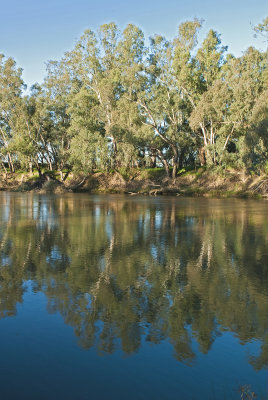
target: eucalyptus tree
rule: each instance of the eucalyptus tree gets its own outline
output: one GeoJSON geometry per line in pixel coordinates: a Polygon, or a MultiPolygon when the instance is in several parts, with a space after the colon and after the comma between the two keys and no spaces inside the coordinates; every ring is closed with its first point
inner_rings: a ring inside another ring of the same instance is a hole
{"type": "Polygon", "coordinates": [[[186,146],[190,146],[192,140],[188,123],[188,112],[189,110],[181,92],[176,83],[173,70],[174,52],[173,44],[160,35],[156,35],[150,39],[149,57],[145,66],[144,71],[147,81],[147,85],[141,90],[137,94],[136,102],[142,119],[141,123],[148,128],[143,130],[146,135],[147,147],[151,153],[156,155],[164,166],[169,177],[169,166],[171,160],[172,166],[172,177],[175,178],[179,164],[183,162],[183,151],[186,146]]]}
{"type": "Polygon", "coordinates": [[[135,90],[136,75],[141,69],[140,65],[143,54],[144,41],[143,34],[138,28],[132,25],[128,25],[122,34],[114,23],[110,23],[101,26],[97,34],[87,29],[77,43],[74,50],[66,54],[62,61],[69,73],[71,87],[69,96],[67,100],[70,119],[71,123],[68,132],[71,139],[70,151],[73,162],[77,159],[76,155],[79,148],[79,141],[85,145],[84,156],[79,160],[78,165],[83,158],[83,164],[86,169],[94,165],[105,166],[110,158],[110,167],[116,167],[135,155],[134,134],[137,115],[133,115],[133,109],[126,98],[129,91],[135,90]]]}
{"type": "Polygon", "coordinates": [[[202,44],[194,55],[194,50],[197,43],[197,35],[202,23],[198,20],[183,23],[179,28],[179,34],[175,41],[175,50],[174,67],[178,86],[186,98],[191,108],[191,115],[189,119],[190,125],[196,136],[196,141],[200,148],[200,158],[201,164],[216,162],[215,151],[215,144],[219,135],[219,131],[224,120],[223,114],[225,110],[229,97],[228,88],[222,80],[222,67],[225,61],[224,56],[227,48],[221,45],[220,37],[215,31],[210,30],[202,44]]]}
{"type": "MultiPolygon", "coordinates": [[[[129,23],[122,33],[114,23],[103,24],[97,32],[86,30],[72,51],[65,53],[60,61],[49,61],[47,68],[47,74],[43,86],[35,85],[29,95],[22,96],[24,86],[19,69],[12,58],[0,57],[0,146],[3,169],[7,163],[13,172],[16,164],[31,169],[34,164],[41,175],[41,164],[60,171],[62,181],[64,172],[73,168],[87,173],[97,168],[110,170],[122,167],[141,166],[149,158],[153,167],[157,161],[163,165],[168,176],[175,178],[178,168],[199,156],[201,164],[227,164],[231,162],[240,167],[264,167],[267,154],[267,90],[268,85],[267,62],[267,51],[262,52],[250,47],[241,57],[226,56],[226,47],[221,44],[220,35],[211,29],[202,44],[197,48],[197,38],[202,22],[196,19],[181,24],[174,40],[169,41],[160,35],[152,36],[148,49],[144,43],[144,33],[137,27],[129,23]]],[[[255,28],[257,33],[267,34],[267,18],[255,28]]]]}
{"type": "Polygon", "coordinates": [[[51,128],[47,140],[54,165],[60,172],[62,180],[63,178],[63,169],[70,169],[69,157],[70,141],[70,136],[68,133],[68,129],[70,125],[70,116],[68,112],[69,102],[73,95],[78,90],[79,84],[76,77],[72,74],[72,70],[68,66],[66,59],[69,57],[67,52],[61,61],[50,61],[47,65],[47,75],[44,82],[44,103],[51,120],[51,128]]]}
{"type": "Polygon", "coordinates": [[[2,157],[2,161],[8,163],[11,172],[15,172],[14,161],[14,156],[9,148],[9,143],[12,136],[12,130],[14,129],[17,111],[21,104],[22,91],[25,86],[22,79],[22,69],[17,67],[15,61],[11,58],[5,58],[3,54],[0,54],[0,149],[2,157]]]}
{"type": "Polygon", "coordinates": [[[258,140],[254,143],[260,144],[258,145],[263,148],[262,156],[262,160],[259,160],[260,167],[264,167],[267,173],[267,169],[268,163],[267,164],[268,156],[268,80],[266,86],[261,95],[257,99],[252,110],[251,122],[252,126],[251,128],[254,133],[255,137],[258,140]]]}
{"type": "Polygon", "coordinates": [[[82,87],[80,91],[73,96],[69,104],[68,112],[71,116],[71,122],[67,133],[71,136],[70,147],[70,161],[76,171],[77,170],[85,174],[85,175],[97,168],[109,169],[108,146],[107,140],[105,137],[105,131],[101,122],[98,118],[98,101],[94,94],[84,87],[82,87]]]}
{"type": "MultiPolygon", "coordinates": [[[[202,75],[202,82],[205,86],[205,90],[191,113],[190,122],[191,127],[197,132],[202,132],[205,146],[206,158],[207,163],[216,163],[229,162],[236,163],[236,166],[248,167],[252,165],[261,165],[261,159],[265,159],[266,149],[254,129],[253,112],[256,104],[261,104],[263,109],[266,96],[261,94],[267,89],[268,80],[267,75],[267,52],[262,52],[251,47],[240,57],[236,58],[230,55],[224,58],[225,47],[220,46],[219,36],[214,32],[210,31],[208,37],[198,51],[196,56],[198,68],[202,75]],[[230,141],[236,149],[235,154],[229,155],[230,141]]],[[[262,126],[259,117],[259,127],[262,126]]]]}
{"type": "Polygon", "coordinates": [[[129,24],[122,33],[121,39],[118,46],[120,69],[121,78],[120,78],[122,93],[117,105],[117,129],[118,146],[121,154],[118,158],[120,164],[125,166],[140,165],[142,153],[145,154],[144,150],[147,144],[141,115],[137,106],[137,100],[141,92],[146,90],[147,81],[144,64],[147,53],[147,49],[144,44],[144,34],[136,25],[129,24]]]}
{"type": "Polygon", "coordinates": [[[226,70],[224,76],[231,94],[231,99],[226,114],[228,114],[227,123],[227,127],[229,127],[229,138],[233,136],[233,140],[239,150],[236,154],[237,161],[243,167],[249,167],[258,164],[260,161],[258,154],[259,150],[257,148],[261,145],[260,140],[265,139],[265,121],[267,117],[265,110],[267,107],[267,99],[266,95],[268,87],[268,76],[267,72],[268,52],[261,52],[255,48],[249,47],[245,53],[240,58],[230,58],[226,66],[226,70]],[[257,116],[256,114],[258,109],[263,111],[257,116]],[[258,129],[255,128],[258,120],[258,129]]]}
{"type": "Polygon", "coordinates": [[[263,21],[256,26],[254,27],[254,31],[255,31],[257,35],[261,35],[266,39],[264,40],[268,41],[268,17],[265,17],[263,21]]]}
{"type": "MultiPolygon", "coordinates": [[[[177,37],[173,40],[174,52],[173,68],[176,84],[184,101],[187,105],[189,117],[199,99],[200,95],[204,90],[200,77],[197,71],[197,63],[195,57],[195,49],[197,45],[198,33],[202,24],[202,20],[195,19],[192,21],[187,21],[180,24],[177,37]]],[[[199,134],[195,139],[196,145],[200,145],[202,138],[199,134]]]]}
{"type": "Polygon", "coordinates": [[[31,89],[30,94],[23,97],[21,103],[16,108],[16,116],[14,119],[14,123],[11,140],[9,145],[12,151],[16,154],[22,168],[29,168],[31,173],[34,164],[40,176],[42,175],[41,169],[41,165],[44,164],[48,166],[51,171],[53,169],[54,159],[50,142],[51,138],[52,120],[47,107],[47,104],[43,89],[37,84],[34,84],[31,89]]]}

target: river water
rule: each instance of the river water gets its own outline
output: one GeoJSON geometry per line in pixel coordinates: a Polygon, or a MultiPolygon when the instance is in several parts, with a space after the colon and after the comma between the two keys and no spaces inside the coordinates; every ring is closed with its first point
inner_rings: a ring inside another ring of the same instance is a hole
{"type": "Polygon", "coordinates": [[[129,197],[117,195],[92,196],[83,194],[71,194],[60,196],[1,192],[0,200],[0,398],[4,400],[53,400],[126,399],[173,400],[240,399],[242,393],[255,391],[259,398],[268,400],[268,202],[230,199],[190,199],[174,197],[129,197]]]}

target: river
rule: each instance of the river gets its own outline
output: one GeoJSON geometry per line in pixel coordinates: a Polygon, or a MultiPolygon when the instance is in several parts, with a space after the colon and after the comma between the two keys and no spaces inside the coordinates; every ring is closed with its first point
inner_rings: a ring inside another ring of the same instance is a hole
{"type": "Polygon", "coordinates": [[[240,399],[242,392],[256,392],[259,399],[268,399],[268,203],[264,200],[212,199],[193,199],[173,197],[147,197],[111,195],[94,196],[85,194],[45,195],[0,192],[0,205],[0,395],[2,400],[87,400],[91,399],[166,400],[240,399]]]}

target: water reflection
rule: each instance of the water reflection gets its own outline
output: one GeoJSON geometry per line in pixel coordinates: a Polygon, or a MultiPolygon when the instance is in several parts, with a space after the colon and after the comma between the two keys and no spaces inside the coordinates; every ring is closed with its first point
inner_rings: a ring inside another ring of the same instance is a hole
{"type": "Polygon", "coordinates": [[[95,346],[101,352],[113,353],[119,346],[127,355],[138,351],[143,339],[156,344],[166,340],[173,344],[175,359],[191,365],[196,358],[191,339],[197,340],[201,353],[207,353],[218,336],[227,330],[235,333],[242,344],[258,339],[262,344],[259,356],[249,356],[249,361],[257,371],[268,367],[268,233],[267,202],[257,202],[209,200],[127,198],[118,196],[98,197],[75,195],[59,197],[2,193],[0,199],[0,317],[15,316],[17,304],[22,303],[27,281],[32,280],[32,290],[45,292],[48,302],[48,311],[52,313],[59,312],[67,324],[72,326],[81,346],[86,349],[95,346]]]}

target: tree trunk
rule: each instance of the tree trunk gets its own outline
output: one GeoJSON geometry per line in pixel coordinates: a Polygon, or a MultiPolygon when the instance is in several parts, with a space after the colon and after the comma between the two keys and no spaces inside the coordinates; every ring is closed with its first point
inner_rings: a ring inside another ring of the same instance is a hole
{"type": "Polygon", "coordinates": [[[40,166],[37,159],[36,161],[35,159],[35,163],[39,176],[40,179],[42,176],[42,174],[40,166]]]}
{"type": "Polygon", "coordinates": [[[151,157],[151,161],[150,166],[152,168],[156,168],[156,155],[151,155],[150,159],[151,157]]]}
{"type": "Polygon", "coordinates": [[[33,174],[33,165],[31,160],[29,163],[29,170],[31,177],[33,174]]]}
{"type": "Polygon", "coordinates": [[[9,167],[11,172],[14,173],[15,171],[14,165],[12,159],[11,155],[10,154],[9,152],[8,155],[8,161],[9,167]]]}
{"type": "Polygon", "coordinates": [[[206,165],[210,166],[214,164],[214,155],[213,157],[214,151],[207,148],[206,150],[205,148],[205,155],[206,161],[206,165]]]}
{"type": "Polygon", "coordinates": [[[169,178],[170,176],[170,174],[169,165],[167,161],[161,151],[162,150],[160,150],[156,148],[157,149],[152,149],[157,152],[158,157],[162,163],[164,167],[166,173],[169,178]]]}
{"type": "Polygon", "coordinates": [[[180,152],[180,154],[178,162],[178,168],[181,169],[183,168],[184,157],[185,151],[183,148],[180,152]]]}
{"type": "Polygon", "coordinates": [[[176,177],[178,165],[178,150],[176,146],[172,145],[173,155],[174,153],[172,160],[173,162],[172,177],[174,180],[176,177]]]}
{"type": "Polygon", "coordinates": [[[51,172],[53,169],[53,168],[50,156],[49,155],[47,151],[47,154],[43,154],[43,158],[46,162],[48,166],[48,168],[51,172]]]}
{"type": "Polygon", "coordinates": [[[112,135],[111,139],[112,137],[113,149],[113,168],[116,168],[117,166],[116,157],[117,159],[117,144],[115,139],[112,135]]]}
{"type": "Polygon", "coordinates": [[[1,163],[4,170],[4,178],[6,181],[7,176],[7,172],[4,162],[1,163]]]}
{"type": "Polygon", "coordinates": [[[202,147],[199,152],[199,157],[201,166],[205,166],[206,164],[206,154],[205,147],[202,147]]]}
{"type": "Polygon", "coordinates": [[[70,172],[68,169],[63,178],[63,181],[64,183],[67,178],[70,172]]]}
{"type": "Polygon", "coordinates": [[[169,165],[166,159],[163,159],[161,160],[164,166],[167,176],[170,177],[170,174],[169,165]]]}
{"type": "Polygon", "coordinates": [[[177,174],[177,163],[175,163],[173,164],[172,173],[172,179],[175,179],[177,174]]]}

